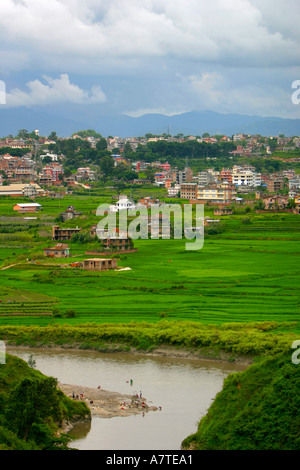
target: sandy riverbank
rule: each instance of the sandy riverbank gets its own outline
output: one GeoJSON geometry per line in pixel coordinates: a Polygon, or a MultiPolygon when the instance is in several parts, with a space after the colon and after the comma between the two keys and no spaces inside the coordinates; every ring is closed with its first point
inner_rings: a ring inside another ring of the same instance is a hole
{"type": "Polygon", "coordinates": [[[141,414],[150,411],[155,411],[159,408],[155,406],[149,406],[145,397],[140,398],[135,396],[122,394],[97,388],[95,389],[88,387],[76,385],[59,383],[58,386],[65,395],[73,399],[73,394],[74,392],[75,399],[84,401],[90,409],[92,416],[98,416],[104,418],[108,418],[118,416],[128,416],[136,414],[141,414]]]}

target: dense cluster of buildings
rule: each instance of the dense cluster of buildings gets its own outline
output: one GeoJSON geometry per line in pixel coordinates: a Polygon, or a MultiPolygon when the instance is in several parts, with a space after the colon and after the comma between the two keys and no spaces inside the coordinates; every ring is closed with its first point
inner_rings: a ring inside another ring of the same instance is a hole
{"type": "MultiPolygon", "coordinates": [[[[231,168],[224,168],[220,171],[210,168],[195,174],[189,166],[187,161],[184,169],[173,168],[168,162],[161,162],[127,161],[123,152],[125,145],[129,143],[132,150],[136,149],[138,145],[161,141],[176,142],[196,141],[208,143],[212,145],[220,141],[237,143],[236,149],[230,153],[240,155],[249,156],[264,144],[267,153],[271,153],[266,145],[273,138],[263,138],[259,136],[251,136],[243,134],[237,134],[230,137],[226,136],[186,136],[180,135],[173,137],[166,135],[124,139],[116,137],[107,137],[107,150],[116,151],[112,155],[115,166],[126,163],[130,169],[136,172],[137,176],[133,183],[143,183],[149,180],[139,179],[139,174],[151,168],[153,177],[151,181],[156,185],[166,189],[169,197],[177,197],[182,199],[229,204],[240,201],[236,194],[252,192],[259,188],[263,188],[270,193],[279,193],[284,189],[288,189],[290,200],[299,197],[300,187],[300,177],[292,169],[271,174],[258,173],[252,165],[235,166],[231,168]]],[[[24,196],[33,197],[44,194],[48,191],[46,187],[59,186],[64,183],[68,186],[89,184],[97,179],[95,169],[88,166],[83,166],[71,173],[65,174],[63,162],[64,156],[47,152],[47,145],[56,143],[44,138],[39,139],[38,144],[46,149],[38,165],[35,152],[37,140],[7,139],[0,140],[0,147],[30,149],[23,157],[8,154],[0,155],[0,195],[24,196]]],[[[281,137],[276,137],[278,149],[282,150],[300,147],[300,138],[281,137]]],[[[99,139],[94,137],[82,137],[74,134],[73,139],[78,138],[89,141],[90,145],[95,148],[99,139]]]]}
{"type": "Polygon", "coordinates": [[[0,156],[0,184],[3,184],[4,180],[7,180],[12,183],[16,183],[24,180],[28,180],[32,181],[36,179],[37,175],[34,163],[30,155],[26,155],[22,157],[14,157],[9,154],[5,154],[0,156]]]}
{"type": "MultiPolygon", "coordinates": [[[[124,149],[125,145],[129,143],[134,152],[140,144],[142,146],[150,142],[158,142],[162,141],[184,143],[182,142],[193,141],[214,144],[220,142],[233,142],[237,144],[236,150],[232,151],[232,155],[238,155],[249,156],[263,149],[266,154],[270,154],[271,150],[268,144],[268,138],[265,138],[260,135],[250,135],[242,133],[239,133],[232,136],[210,136],[203,133],[203,137],[190,135],[185,136],[181,134],[174,136],[167,135],[142,137],[130,137],[126,138],[114,137],[109,137],[107,140],[107,148],[111,151],[119,150],[121,153],[124,149]]],[[[287,148],[291,149],[291,145],[298,147],[300,146],[300,139],[296,137],[295,138],[282,136],[276,138],[278,150],[284,150],[287,148]]]]}
{"type": "Polygon", "coordinates": [[[270,193],[277,193],[288,187],[289,191],[289,198],[293,199],[300,192],[300,175],[297,175],[294,170],[290,170],[279,172],[275,174],[264,174],[256,172],[254,167],[248,165],[242,166],[234,165],[232,169],[224,168],[220,171],[209,169],[202,171],[195,175],[190,168],[186,168],[182,171],[171,169],[159,172],[155,174],[155,183],[160,186],[167,188],[169,197],[180,197],[181,199],[211,201],[227,204],[234,202],[238,202],[237,193],[247,193],[255,191],[258,188],[264,189],[270,193]]]}

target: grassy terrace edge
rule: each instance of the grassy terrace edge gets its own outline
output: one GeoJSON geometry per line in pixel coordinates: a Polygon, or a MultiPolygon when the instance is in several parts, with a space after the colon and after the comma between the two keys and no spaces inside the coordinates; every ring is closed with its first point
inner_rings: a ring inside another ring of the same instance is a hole
{"type": "MultiPolygon", "coordinates": [[[[280,353],[289,351],[293,342],[298,336],[292,332],[281,332],[276,330],[283,327],[282,323],[272,322],[226,323],[219,325],[204,324],[192,322],[161,320],[155,323],[137,322],[122,324],[98,324],[89,323],[74,326],[57,324],[42,326],[33,325],[29,326],[14,325],[0,326],[0,338],[8,344],[25,345],[33,347],[54,346],[87,349],[102,351],[127,351],[134,350],[142,352],[151,352],[160,347],[165,346],[188,350],[201,357],[224,358],[224,353],[227,359],[232,360],[242,356],[249,357],[261,356],[280,353]]],[[[292,328],[296,323],[289,322],[284,326],[292,328]]]]}

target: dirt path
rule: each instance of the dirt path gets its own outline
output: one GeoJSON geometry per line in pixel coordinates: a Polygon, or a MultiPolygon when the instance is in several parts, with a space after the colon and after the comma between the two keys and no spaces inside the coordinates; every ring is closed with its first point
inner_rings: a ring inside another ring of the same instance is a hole
{"type": "Polygon", "coordinates": [[[75,396],[75,399],[84,400],[91,410],[92,416],[98,416],[107,418],[117,416],[128,416],[157,410],[158,408],[154,406],[148,406],[145,398],[143,397],[138,401],[138,397],[130,395],[126,395],[101,389],[86,387],[75,385],[58,383],[58,386],[68,397],[73,398],[73,391],[75,396]]]}
{"type": "Polygon", "coordinates": [[[9,265],[5,267],[1,268],[1,270],[5,270],[17,265],[18,264],[11,264],[13,265],[9,265]]]}

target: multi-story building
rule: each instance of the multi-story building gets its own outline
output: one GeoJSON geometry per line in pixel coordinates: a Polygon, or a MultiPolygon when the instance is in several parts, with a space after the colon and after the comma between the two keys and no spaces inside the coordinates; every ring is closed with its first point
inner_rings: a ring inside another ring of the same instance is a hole
{"type": "Polygon", "coordinates": [[[241,168],[233,168],[232,173],[232,184],[236,185],[237,186],[250,186],[254,187],[256,186],[260,186],[262,181],[261,178],[261,174],[254,172],[253,170],[241,168]]]}
{"type": "Polygon", "coordinates": [[[236,190],[235,186],[224,182],[219,184],[213,184],[207,187],[198,187],[198,199],[204,203],[208,203],[206,202],[217,204],[230,204],[236,202],[236,190]]]}
{"type": "Polygon", "coordinates": [[[110,252],[119,251],[125,251],[133,249],[133,243],[131,239],[127,237],[128,238],[108,238],[100,239],[100,242],[102,246],[104,251],[110,252]]]}
{"type": "Polygon", "coordinates": [[[180,185],[180,198],[183,199],[193,200],[197,199],[198,191],[198,184],[196,183],[184,183],[180,185]]]}
{"type": "Polygon", "coordinates": [[[232,173],[230,169],[225,169],[223,168],[219,175],[220,180],[225,181],[229,182],[227,183],[232,183],[232,173]]]}
{"type": "Polygon", "coordinates": [[[218,182],[217,181],[217,177],[211,172],[208,171],[198,172],[198,182],[199,186],[206,186],[210,184],[218,182]]]}
{"type": "Polygon", "coordinates": [[[300,194],[297,194],[294,199],[295,204],[294,213],[299,214],[300,214],[300,194]]]}
{"type": "Polygon", "coordinates": [[[54,258],[65,258],[70,256],[69,246],[66,244],[57,244],[56,246],[48,248],[44,248],[44,256],[54,258]]]}
{"type": "Polygon", "coordinates": [[[138,200],[137,208],[138,207],[144,207],[148,208],[155,207],[159,207],[160,205],[160,201],[159,199],[148,196],[138,200]]]}
{"type": "Polygon", "coordinates": [[[266,210],[277,210],[286,209],[286,208],[288,204],[288,196],[275,195],[273,196],[267,196],[263,197],[263,202],[266,210]]]}
{"type": "Polygon", "coordinates": [[[267,188],[269,192],[277,192],[283,189],[284,185],[284,179],[279,177],[271,177],[267,182],[267,188]]]}
{"type": "Polygon", "coordinates": [[[5,186],[1,186],[0,189],[0,196],[26,196],[30,197],[41,196],[45,195],[45,191],[38,185],[34,183],[27,185],[23,183],[24,184],[13,184],[5,186]]]}
{"type": "Polygon", "coordinates": [[[64,173],[63,167],[59,164],[54,162],[50,164],[43,167],[42,171],[40,174],[39,178],[41,183],[46,184],[50,184],[55,183],[59,181],[59,175],[63,175],[64,173]]]}
{"type": "Polygon", "coordinates": [[[292,190],[299,190],[300,188],[300,175],[296,175],[291,179],[289,181],[289,189],[292,190]]]}
{"type": "Polygon", "coordinates": [[[80,232],[81,229],[77,227],[75,228],[61,228],[58,226],[53,226],[52,229],[52,240],[67,240],[71,239],[73,235],[79,232],[80,232]]]}
{"type": "Polygon", "coordinates": [[[168,187],[168,197],[177,197],[179,195],[180,191],[180,184],[175,184],[175,185],[170,187],[169,189],[168,187]]]}
{"type": "Polygon", "coordinates": [[[94,181],[95,179],[95,172],[88,167],[82,167],[77,169],[76,177],[77,181],[85,180],[90,181],[94,181]]]}
{"type": "Polygon", "coordinates": [[[180,184],[185,183],[193,182],[193,172],[191,168],[187,168],[187,167],[183,170],[177,170],[176,173],[176,182],[180,184]]]}

